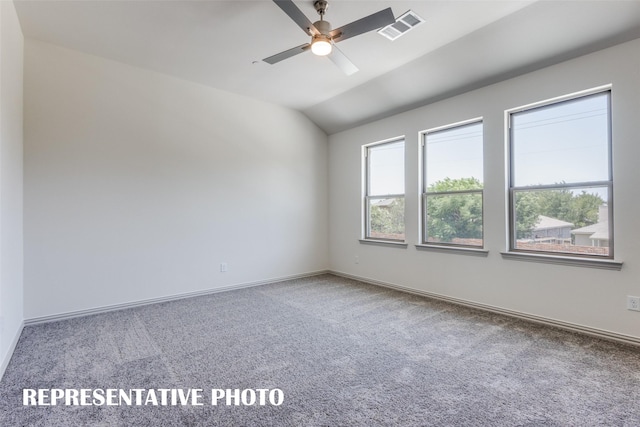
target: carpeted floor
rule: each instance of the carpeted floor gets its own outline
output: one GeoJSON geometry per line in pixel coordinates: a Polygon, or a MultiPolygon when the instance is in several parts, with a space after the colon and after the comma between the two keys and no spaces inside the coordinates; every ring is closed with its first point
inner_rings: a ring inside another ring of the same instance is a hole
{"type": "Polygon", "coordinates": [[[0,385],[0,426],[497,426],[640,426],[640,348],[626,346],[327,275],[313,277],[56,322],[26,327],[0,385]],[[203,389],[204,405],[155,406],[151,405],[23,406],[23,389],[203,389]],[[281,389],[285,400],[280,406],[211,406],[211,389],[281,389]]]}

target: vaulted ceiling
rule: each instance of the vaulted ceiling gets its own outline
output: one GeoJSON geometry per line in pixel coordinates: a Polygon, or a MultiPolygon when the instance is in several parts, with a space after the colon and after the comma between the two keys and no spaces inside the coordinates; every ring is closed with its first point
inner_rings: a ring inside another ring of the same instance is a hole
{"type": "MultiPolygon", "coordinates": [[[[331,0],[325,17],[335,28],[390,6],[396,18],[408,10],[416,12],[426,22],[393,42],[374,32],[343,41],[338,47],[361,71],[347,77],[329,60],[306,52],[273,65],[262,62],[263,58],[309,41],[309,37],[279,8],[270,0],[131,1],[103,1],[15,0],[24,36],[171,75],[212,87],[300,110],[329,134],[567,59],[640,37],[640,1],[565,1],[471,0],[467,1],[331,0]]],[[[294,2],[312,22],[318,19],[312,0],[294,2]]]]}

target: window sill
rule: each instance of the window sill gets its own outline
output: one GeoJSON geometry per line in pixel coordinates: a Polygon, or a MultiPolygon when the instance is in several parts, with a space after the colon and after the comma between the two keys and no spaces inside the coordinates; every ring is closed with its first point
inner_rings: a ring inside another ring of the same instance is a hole
{"type": "Polygon", "coordinates": [[[465,255],[477,256],[488,257],[489,250],[478,248],[447,246],[436,245],[422,244],[415,245],[416,249],[422,250],[453,253],[465,255]]]}
{"type": "Polygon", "coordinates": [[[359,242],[362,244],[378,245],[383,246],[388,246],[406,248],[409,246],[406,242],[396,241],[379,240],[371,239],[359,239],[359,242]]]}
{"type": "Polygon", "coordinates": [[[563,256],[536,254],[515,252],[501,252],[502,257],[505,259],[534,262],[583,267],[613,270],[621,270],[623,263],[607,259],[592,259],[563,256]]]}

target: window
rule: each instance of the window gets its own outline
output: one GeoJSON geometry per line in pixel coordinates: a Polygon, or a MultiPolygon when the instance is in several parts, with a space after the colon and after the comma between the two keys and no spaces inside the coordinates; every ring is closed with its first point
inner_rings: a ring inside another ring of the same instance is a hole
{"type": "Polygon", "coordinates": [[[441,245],[483,247],[483,123],[476,120],[429,131],[423,133],[423,236],[423,243],[441,245]]]}
{"type": "Polygon", "coordinates": [[[610,114],[610,91],[601,91],[509,112],[510,186],[509,190],[510,220],[510,250],[578,256],[613,258],[613,222],[610,114]]]}
{"type": "Polygon", "coordinates": [[[404,177],[404,139],[397,139],[392,141],[374,144],[364,147],[366,177],[365,188],[365,239],[397,241],[405,241],[404,208],[405,204],[404,177]]]}

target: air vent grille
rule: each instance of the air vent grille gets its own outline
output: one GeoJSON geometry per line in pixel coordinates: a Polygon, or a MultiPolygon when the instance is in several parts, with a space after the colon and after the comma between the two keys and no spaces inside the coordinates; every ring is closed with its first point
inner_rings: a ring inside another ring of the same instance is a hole
{"type": "Polygon", "coordinates": [[[380,29],[377,32],[390,40],[395,40],[412,29],[424,22],[424,19],[420,17],[413,11],[409,10],[409,11],[400,16],[394,23],[380,29]]]}

